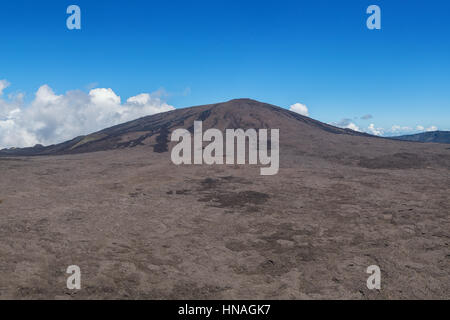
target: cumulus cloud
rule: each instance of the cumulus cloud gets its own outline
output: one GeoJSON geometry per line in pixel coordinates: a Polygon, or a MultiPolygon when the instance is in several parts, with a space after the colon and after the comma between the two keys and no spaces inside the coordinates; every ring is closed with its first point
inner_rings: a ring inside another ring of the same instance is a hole
{"type": "Polygon", "coordinates": [[[405,132],[409,132],[414,130],[410,127],[406,126],[393,125],[390,130],[390,132],[394,133],[405,132]]]}
{"type": "Polygon", "coordinates": [[[362,132],[362,131],[357,124],[355,124],[351,119],[345,118],[347,119],[342,119],[342,120],[336,123],[333,123],[333,125],[335,125],[341,128],[345,128],[360,132],[362,132]]]}
{"type": "Polygon", "coordinates": [[[343,128],[347,128],[355,131],[361,132],[361,129],[354,123],[349,123],[348,125],[343,128]]]}
{"type": "Polygon", "coordinates": [[[423,131],[429,132],[436,131],[438,130],[437,126],[435,126],[433,125],[427,128],[425,128],[425,127],[421,125],[417,125],[416,128],[417,132],[418,131],[424,132],[423,131]]]}
{"type": "MultiPolygon", "coordinates": [[[[108,127],[144,116],[172,110],[175,108],[162,101],[159,94],[153,94],[143,93],[128,99],[123,104],[121,98],[111,88],[95,88],[86,93],[81,91],[70,91],[62,95],[58,95],[47,85],[43,85],[38,89],[32,102],[28,104],[24,103],[22,94],[17,95],[8,100],[0,99],[0,148],[15,147],[26,147],[38,144],[48,145],[68,140],[80,135],[85,135],[108,127]]],[[[1,82],[0,87],[5,86],[8,82],[1,82]]]]}
{"type": "Polygon", "coordinates": [[[432,126],[426,129],[427,132],[437,131],[439,129],[435,126],[432,126]]]}
{"type": "Polygon", "coordinates": [[[402,135],[413,134],[419,132],[429,132],[438,130],[438,128],[433,125],[427,128],[425,126],[419,125],[415,127],[396,125],[394,125],[389,128],[377,127],[374,123],[370,123],[367,128],[360,128],[357,123],[355,123],[353,119],[348,118],[344,118],[338,122],[332,122],[331,124],[338,127],[350,129],[356,131],[369,133],[373,135],[380,136],[397,136],[402,135]]]}
{"type": "Polygon", "coordinates": [[[362,115],[361,119],[366,120],[372,119],[374,117],[370,114],[367,114],[363,116],[362,115]]]}
{"type": "Polygon", "coordinates": [[[309,116],[309,112],[307,106],[303,104],[299,103],[295,103],[289,107],[289,110],[297,113],[304,116],[309,116]]]}
{"type": "Polygon", "coordinates": [[[383,128],[376,128],[374,124],[373,123],[368,126],[368,132],[374,135],[379,136],[383,135],[384,131],[383,128]]]}
{"type": "Polygon", "coordinates": [[[422,125],[417,125],[417,126],[413,128],[414,127],[405,126],[395,125],[386,131],[390,135],[396,135],[413,134],[419,132],[423,132],[428,131],[426,132],[435,131],[439,129],[437,127],[433,125],[427,128],[426,128],[422,125]]]}

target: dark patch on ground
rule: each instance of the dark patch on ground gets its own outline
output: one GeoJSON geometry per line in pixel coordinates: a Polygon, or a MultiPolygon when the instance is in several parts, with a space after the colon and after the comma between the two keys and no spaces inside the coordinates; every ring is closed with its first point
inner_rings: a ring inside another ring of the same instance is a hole
{"type": "Polygon", "coordinates": [[[211,194],[207,195],[197,201],[204,202],[212,202],[213,207],[225,208],[229,208],[244,207],[250,205],[260,205],[266,203],[270,197],[268,194],[254,191],[245,191],[241,192],[218,192],[211,194]]]}
{"type": "Polygon", "coordinates": [[[176,190],[175,192],[171,190],[167,192],[166,193],[166,194],[171,195],[175,194],[178,195],[186,195],[190,194],[191,190],[187,189],[184,189],[180,190],[176,190]]]}
{"type": "Polygon", "coordinates": [[[229,208],[233,209],[238,208],[244,208],[246,212],[257,212],[261,209],[257,206],[263,204],[270,198],[268,194],[252,191],[235,192],[229,191],[227,187],[232,187],[233,184],[240,184],[247,185],[252,184],[252,182],[239,177],[229,176],[224,176],[217,178],[206,178],[200,181],[201,188],[196,189],[205,195],[201,198],[197,200],[201,202],[209,202],[212,207],[225,208],[229,208]]]}
{"type": "Polygon", "coordinates": [[[152,136],[151,132],[150,134],[146,134],[136,139],[122,143],[119,143],[118,146],[119,148],[123,148],[134,147],[140,145],[144,145],[143,141],[147,138],[152,136]]]}
{"type": "Polygon", "coordinates": [[[201,188],[197,191],[204,191],[214,189],[216,189],[226,184],[232,183],[249,185],[253,183],[243,178],[231,176],[226,176],[222,177],[217,178],[219,179],[211,178],[206,178],[200,181],[201,188]]]}
{"type": "Polygon", "coordinates": [[[247,272],[250,274],[268,274],[274,276],[280,276],[291,271],[296,265],[296,261],[291,261],[290,257],[285,256],[281,256],[278,261],[274,261],[270,259],[258,265],[253,272],[247,272]]]}
{"type": "Polygon", "coordinates": [[[15,161],[13,162],[20,161],[28,161],[28,159],[11,158],[10,158],[0,158],[0,161],[5,161],[3,162],[11,161],[15,161]]]}
{"type": "Polygon", "coordinates": [[[168,150],[168,145],[169,139],[168,137],[170,132],[169,131],[167,127],[163,126],[160,130],[160,134],[156,137],[156,141],[157,143],[154,147],[154,152],[160,153],[167,152],[168,150]]]}
{"type": "Polygon", "coordinates": [[[211,114],[211,110],[209,109],[207,110],[206,110],[200,113],[200,115],[198,117],[198,121],[203,121],[207,119],[210,115],[211,114]]]}
{"type": "Polygon", "coordinates": [[[220,185],[220,180],[218,179],[208,178],[206,178],[200,182],[201,188],[202,186],[201,190],[207,190],[211,189],[216,188],[220,185]]]}
{"type": "Polygon", "coordinates": [[[176,189],[175,194],[180,195],[185,195],[190,193],[190,190],[186,189],[182,189],[184,190],[177,190],[176,189]]]}
{"type": "Polygon", "coordinates": [[[418,155],[409,153],[397,153],[392,155],[385,155],[370,159],[366,158],[361,158],[359,162],[359,166],[366,168],[373,169],[413,169],[424,168],[426,165],[426,160],[418,155]]]}
{"type": "Polygon", "coordinates": [[[446,168],[450,168],[450,155],[448,154],[437,154],[433,156],[430,162],[432,163],[436,163],[436,164],[446,168]]]}
{"type": "Polygon", "coordinates": [[[228,176],[223,176],[225,177],[220,177],[221,180],[231,183],[247,184],[251,184],[253,183],[245,179],[240,177],[228,176]]]}
{"type": "Polygon", "coordinates": [[[133,193],[129,193],[129,196],[132,198],[136,198],[141,194],[138,192],[131,192],[133,193]]]}

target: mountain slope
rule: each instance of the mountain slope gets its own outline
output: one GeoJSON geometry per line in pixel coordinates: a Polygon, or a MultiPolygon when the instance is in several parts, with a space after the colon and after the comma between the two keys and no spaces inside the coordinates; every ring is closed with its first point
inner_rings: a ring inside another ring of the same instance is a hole
{"type": "Polygon", "coordinates": [[[265,128],[271,129],[280,128],[288,133],[281,140],[287,140],[309,135],[318,136],[324,133],[357,136],[370,136],[370,135],[346,129],[339,128],[323,123],[276,106],[248,99],[239,99],[226,102],[181,109],[145,117],[132,121],[114,126],[86,136],[81,136],[62,143],[45,147],[40,145],[30,148],[0,150],[0,155],[23,156],[69,154],[91,152],[134,147],[144,145],[152,147],[156,153],[168,151],[167,143],[171,132],[178,128],[186,128],[192,132],[194,121],[199,120],[203,121],[203,129],[214,128],[222,130],[230,128],[234,129],[241,128],[245,129],[252,128],[258,129],[265,128]],[[297,136],[293,136],[296,132],[297,136]]]}
{"type": "Polygon", "coordinates": [[[409,141],[421,142],[425,142],[430,143],[428,142],[437,143],[443,143],[450,144],[450,131],[434,131],[432,132],[426,132],[417,134],[409,135],[398,136],[394,137],[390,137],[391,139],[409,141]]]}

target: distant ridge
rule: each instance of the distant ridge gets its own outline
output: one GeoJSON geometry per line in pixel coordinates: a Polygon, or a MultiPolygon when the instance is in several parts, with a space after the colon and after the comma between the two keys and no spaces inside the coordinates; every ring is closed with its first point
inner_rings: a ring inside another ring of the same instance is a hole
{"type": "Polygon", "coordinates": [[[435,131],[431,132],[427,132],[409,135],[398,136],[394,137],[390,137],[390,139],[400,140],[407,141],[411,141],[427,143],[443,143],[450,144],[450,131],[435,131]]]}

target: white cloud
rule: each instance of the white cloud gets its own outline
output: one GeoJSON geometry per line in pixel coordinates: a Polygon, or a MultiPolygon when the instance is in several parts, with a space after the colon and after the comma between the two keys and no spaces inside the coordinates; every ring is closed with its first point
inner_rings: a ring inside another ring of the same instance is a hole
{"type": "Polygon", "coordinates": [[[430,126],[429,128],[425,128],[425,127],[421,125],[417,125],[415,128],[407,126],[393,125],[390,129],[386,131],[389,135],[397,135],[414,134],[414,133],[427,131],[427,132],[439,130],[436,126],[430,126]]]}
{"type": "Polygon", "coordinates": [[[0,96],[4,95],[3,94],[3,90],[7,88],[10,84],[7,80],[0,80],[0,96]]]}
{"type": "Polygon", "coordinates": [[[362,131],[358,126],[358,125],[351,121],[353,120],[346,118],[338,122],[334,122],[331,124],[339,127],[342,128],[350,129],[355,131],[362,132],[362,131]]]}
{"type": "Polygon", "coordinates": [[[361,130],[356,124],[351,122],[352,123],[350,123],[343,128],[347,128],[355,131],[361,132],[361,130]]]}
{"type": "Polygon", "coordinates": [[[309,112],[307,106],[303,104],[299,103],[295,103],[289,107],[289,110],[297,113],[304,116],[309,116],[309,112]]]}
{"type": "Polygon", "coordinates": [[[437,127],[433,125],[427,128],[425,128],[425,127],[421,125],[417,125],[416,128],[417,131],[422,131],[420,132],[427,131],[425,132],[437,131],[438,129],[437,127]]]}
{"type": "Polygon", "coordinates": [[[383,131],[385,131],[381,128],[376,128],[374,124],[370,124],[368,127],[368,132],[374,135],[380,136],[383,135],[383,131]]]}
{"type": "Polygon", "coordinates": [[[120,105],[121,101],[121,98],[115,94],[113,90],[111,88],[105,89],[107,88],[98,88],[96,89],[92,89],[89,93],[90,98],[91,96],[91,101],[96,105],[107,106],[111,106],[120,105]]]}
{"type": "MultiPolygon", "coordinates": [[[[33,146],[37,144],[49,145],[71,139],[77,136],[91,133],[113,125],[136,119],[144,116],[172,110],[175,108],[160,100],[160,94],[152,94],[144,93],[128,99],[125,103],[121,103],[121,98],[112,89],[102,88],[93,89],[87,94],[81,91],[70,91],[63,95],[58,95],[47,85],[43,85],[38,90],[33,101],[27,105],[23,102],[23,94],[19,94],[8,100],[0,99],[0,148],[33,146]]],[[[1,82],[0,87],[6,83],[1,82]]]]}
{"type": "Polygon", "coordinates": [[[394,133],[403,132],[409,132],[414,130],[410,127],[406,126],[393,125],[390,130],[390,132],[394,133]]]}
{"type": "Polygon", "coordinates": [[[372,123],[366,128],[368,129],[361,130],[360,127],[349,118],[345,118],[337,122],[330,123],[341,128],[346,128],[351,129],[355,131],[364,132],[362,131],[378,136],[396,136],[410,134],[427,131],[435,131],[439,129],[435,126],[431,126],[425,129],[425,127],[421,125],[417,125],[415,128],[413,127],[397,125],[394,125],[390,128],[386,129],[381,127],[377,127],[372,123]]]}
{"type": "Polygon", "coordinates": [[[420,131],[424,131],[426,129],[421,125],[417,125],[416,128],[416,130],[420,131]]]}

